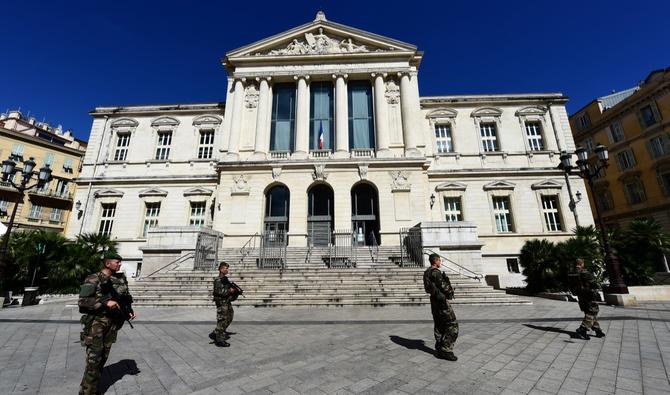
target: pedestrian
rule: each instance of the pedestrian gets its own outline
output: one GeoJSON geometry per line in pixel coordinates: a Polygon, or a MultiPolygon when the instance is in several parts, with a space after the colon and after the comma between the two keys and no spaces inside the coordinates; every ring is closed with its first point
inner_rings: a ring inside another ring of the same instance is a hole
{"type": "Polygon", "coordinates": [[[599,307],[596,301],[599,297],[598,293],[599,285],[594,275],[585,269],[583,259],[577,258],[575,265],[576,270],[573,288],[578,297],[580,310],[584,312],[584,318],[580,326],[575,332],[583,339],[587,340],[591,339],[587,332],[592,329],[595,333],[595,336],[599,338],[605,337],[605,333],[602,330],[597,320],[597,315],[599,312],[599,307]]]}
{"type": "Polygon", "coordinates": [[[95,394],[101,377],[104,366],[108,358],[112,344],[117,340],[117,334],[126,320],[133,320],[136,316],[131,307],[132,297],[129,292],[127,279],[124,274],[120,272],[122,257],[114,251],[106,251],[103,256],[104,267],[98,272],[87,276],[80,290],[78,305],[80,311],[83,315],[80,320],[83,327],[80,337],[82,345],[86,347],[86,366],[80,387],[79,394],[95,394]]]}
{"type": "Polygon", "coordinates": [[[234,313],[232,302],[237,294],[237,288],[233,286],[227,276],[230,270],[228,263],[222,261],[219,265],[219,276],[214,279],[213,290],[213,298],[217,308],[217,325],[215,330],[209,334],[210,339],[214,340],[214,344],[219,347],[228,347],[231,345],[226,341],[229,337],[229,332],[226,331],[233,319],[234,313]]]}
{"type": "Polygon", "coordinates": [[[441,261],[441,257],[434,253],[429,256],[429,261],[431,265],[424,273],[423,278],[425,291],[430,294],[431,310],[434,322],[435,354],[436,358],[445,359],[451,361],[456,361],[457,359],[453,352],[454,344],[458,336],[459,326],[454,312],[448,301],[454,298],[454,292],[446,273],[440,271],[441,261]]]}

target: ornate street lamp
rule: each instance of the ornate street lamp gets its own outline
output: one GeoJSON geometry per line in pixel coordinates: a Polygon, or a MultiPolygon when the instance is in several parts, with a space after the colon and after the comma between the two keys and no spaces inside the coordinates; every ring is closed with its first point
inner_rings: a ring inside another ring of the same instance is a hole
{"type": "MultiPolygon", "coordinates": [[[[609,275],[610,283],[607,293],[620,294],[629,294],[628,289],[623,280],[620,269],[620,262],[611,247],[607,231],[597,203],[594,205],[596,213],[596,219],[602,236],[603,246],[605,253],[605,261],[606,269],[609,275]]],[[[593,186],[593,180],[601,171],[609,166],[607,149],[603,144],[598,144],[594,150],[598,158],[598,163],[593,169],[588,166],[588,151],[582,147],[577,148],[575,152],[577,159],[576,163],[578,172],[574,173],[587,181],[595,201],[595,194],[593,186]]],[[[572,164],[572,154],[567,152],[563,152],[560,158],[561,162],[561,167],[568,176],[574,168],[572,164]]]]}
{"type": "Polygon", "coordinates": [[[36,165],[36,163],[32,157],[27,160],[23,161],[22,176],[19,184],[15,184],[10,177],[17,172],[16,166],[16,162],[10,158],[2,162],[2,180],[12,186],[18,193],[2,242],[0,249],[0,286],[4,296],[5,291],[4,286],[5,274],[7,263],[7,251],[10,234],[14,224],[15,217],[19,203],[23,201],[25,191],[35,187],[40,188],[52,179],[51,175],[52,171],[48,164],[39,169],[37,183],[32,185],[28,185],[33,175],[33,171],[36,165]]]}

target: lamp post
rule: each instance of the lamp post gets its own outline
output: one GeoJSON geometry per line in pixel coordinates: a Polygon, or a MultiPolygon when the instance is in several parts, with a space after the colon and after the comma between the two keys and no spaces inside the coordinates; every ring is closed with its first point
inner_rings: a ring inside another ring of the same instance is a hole
{"type": "MultiPolygon", "coordinates": [[[[609,239],[604,222],[602,218],[598,204],[594,204],[596,214],[596,218],[602,237],[603,246],[605,253],[605,261],[606,269],[609,275],[610,283],[608,290],[609,293],[618,294],[629,294],[628,289],[623,280],[620,269],[620,264],[618,259],[611,247],[609,239]]],[[[575,152],[577,158],[576,165],[577,175],[587,181],[595,201],[595,195],[593,187],[593,180],[601,171],[609,166],[607,149],[603,144],[598,144],[594,150],[598,158],[598,162],[595,168],[589,168],[588,163],[588,153],[585,148],[579,147],[575,152]]],[[[574,168],[572,164],[572,154],[565,152],[560,157],[562,169],[568,176],[574,168]]]]}
{"type": "Polygon", "coordinates": [[[7,229],[3,237],[0,249],[0,283],[2,287],[3,295],[5,291],[4,286],[5,274],[7,263],[7,252],[10,235],[19,203],[23,201],[25,191],[35,187],[41,187],[52,179],[51,175],[52,171],[48,165],[45,165],[39,170],[37,183],[32,185],[28,185],[33,175],[33,171],[36,165],[33,157],[23,161],[23,169],[16,169],[16,163],[11,157],[2,162],[2,181],[12,186],[18,193],[9,221],[7,225],[7,229]],[[17,173],[17,171],[21,171],[22,176],[18,185],[9,177],[17,173]]]}

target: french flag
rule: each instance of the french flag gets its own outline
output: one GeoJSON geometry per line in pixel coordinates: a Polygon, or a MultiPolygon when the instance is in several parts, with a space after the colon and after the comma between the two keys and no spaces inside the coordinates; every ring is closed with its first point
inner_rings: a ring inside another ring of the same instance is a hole
{"type": "Polygon", "coordinates": [[[320,124],[319,139],[319,150],[323,150],[324,148],[324,138],[323,125],[321,120],[320,124]]]}

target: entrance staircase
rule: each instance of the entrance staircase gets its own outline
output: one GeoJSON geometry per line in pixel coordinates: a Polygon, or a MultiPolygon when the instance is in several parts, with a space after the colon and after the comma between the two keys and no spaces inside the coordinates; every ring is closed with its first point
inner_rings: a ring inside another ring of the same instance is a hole
{"type": "MultiPolygon", "coordinates": [[[[399,246],[380,246],[378,250],[365,247],[355,247],[356,267],[342,268],[328,268],[327,263],[328,247],[303,248],[287,247],[285,268],[280,270],[258,269],[256,260],[259,255],[258,250],[222,249],[219,253],[219,260],[225,260],[230,264],[231,272],[229,278],[245,290],[244,295],[232,304],[239,306],[269,307],[282,306],[413,306],[430,304],[429,299],[423,288],[423,267],[402,267],[398,265],[399,246]]],[[[136,305],[159,306],[213,306],[211,293],[213,278],[218,275],[216,270],[204,271],[182,270],[169,264],[165,270],[138,280],[131,287],[136,305]]],[[[455,292],[454,304],[488,305],[495,304],[529,304],[532,302],[515,295],[508,295],[503,291],[495,290],[477,280],[451,272],[449,276],[455,292]]]]}

